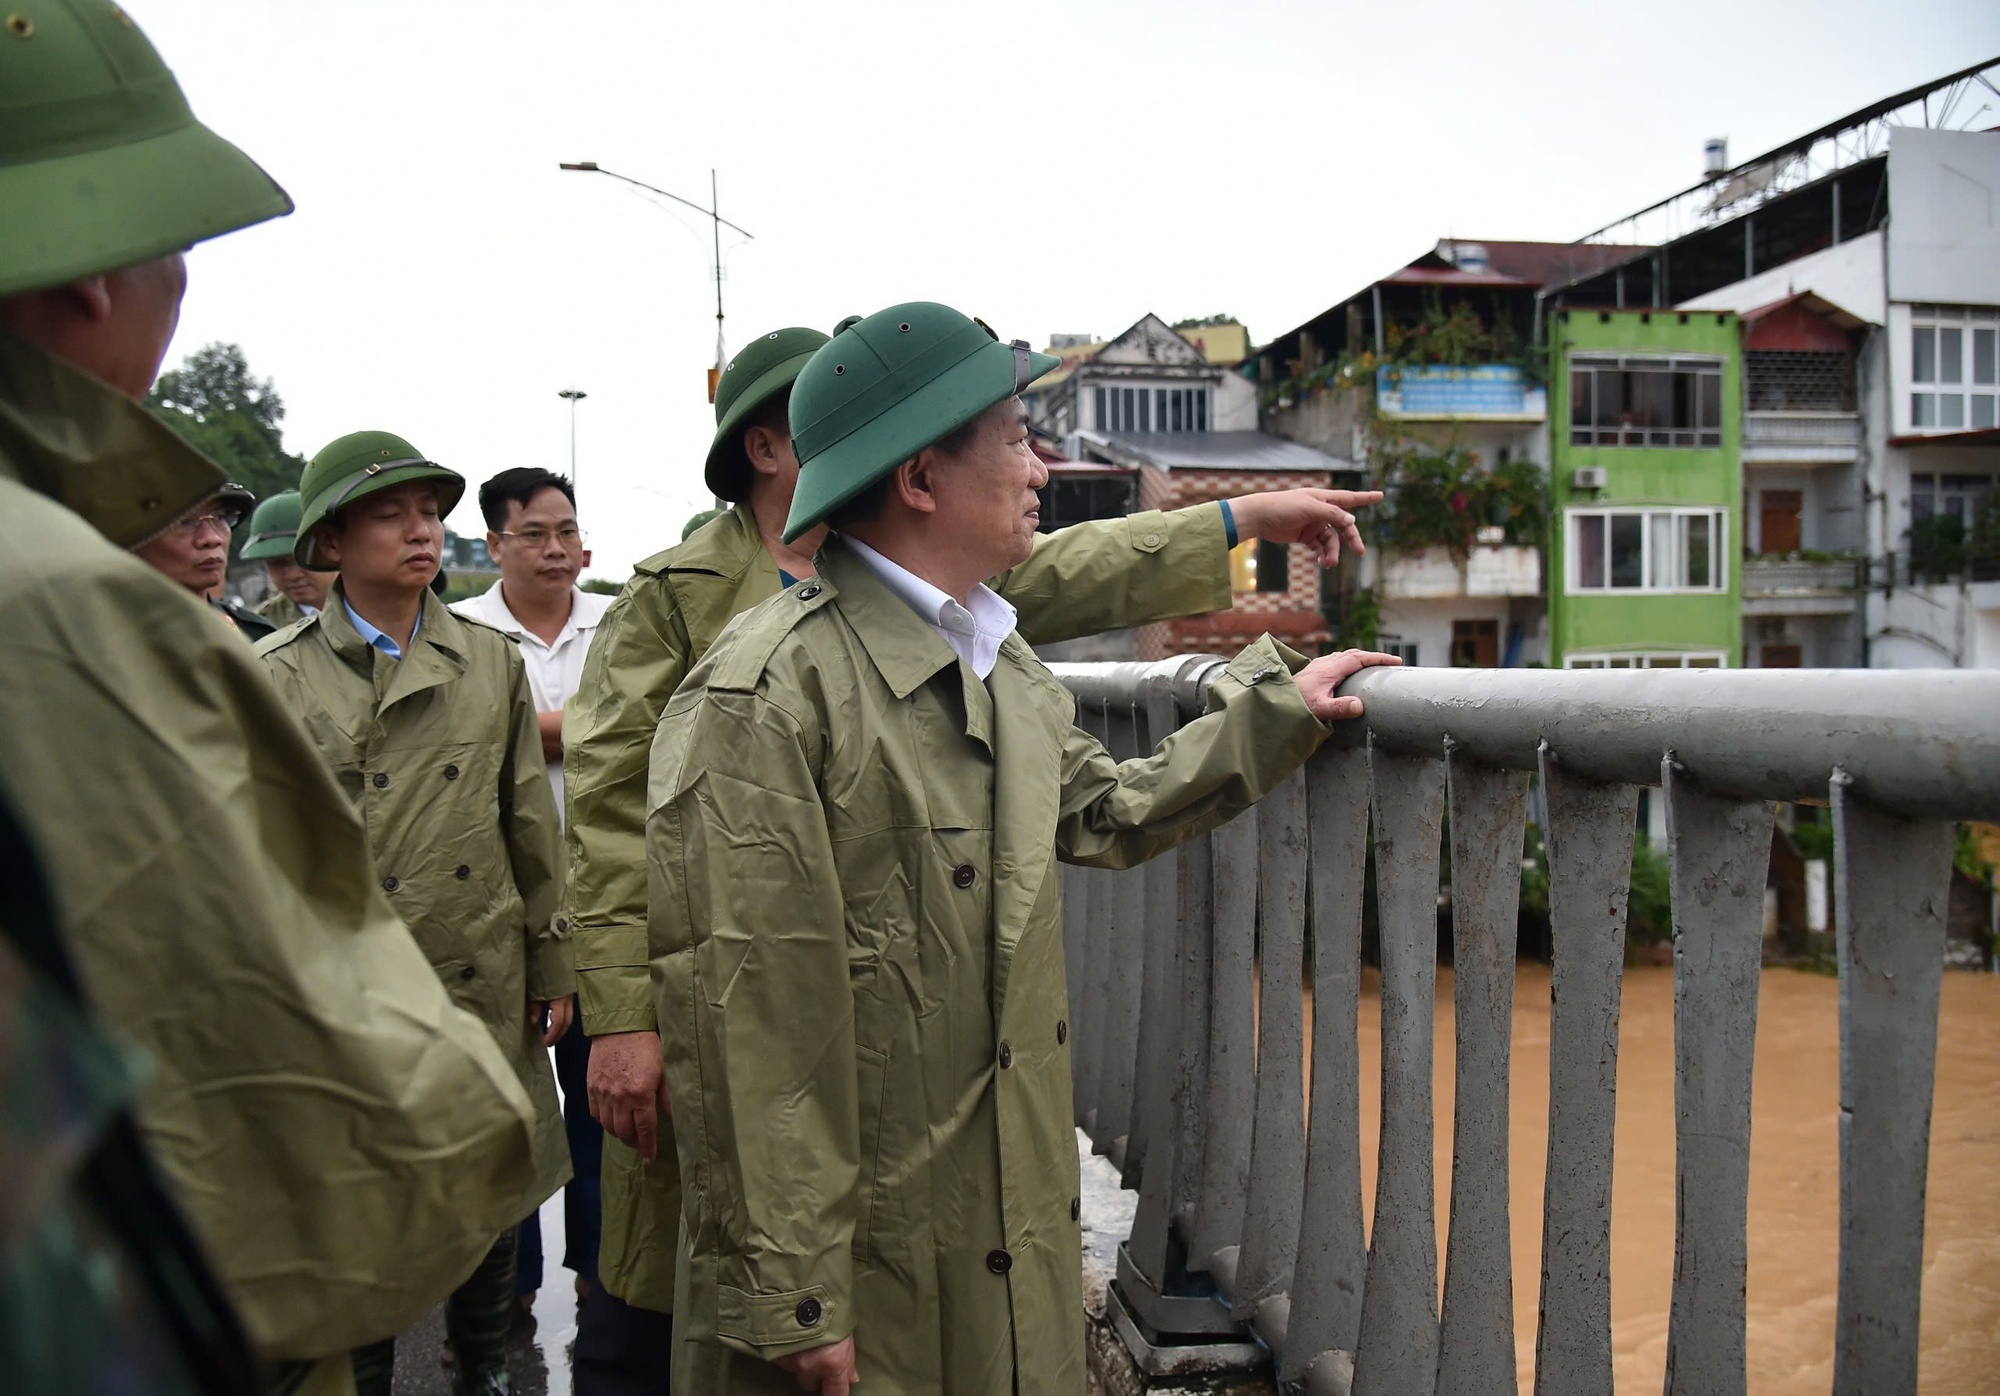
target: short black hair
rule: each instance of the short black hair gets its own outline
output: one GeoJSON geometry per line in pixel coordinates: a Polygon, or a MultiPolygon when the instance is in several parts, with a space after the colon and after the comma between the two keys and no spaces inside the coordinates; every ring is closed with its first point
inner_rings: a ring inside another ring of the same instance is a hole
{"type": "Polygon", "coordinates": [[[548,488],[557,488],[575,507],[575,497],[570,478],[539,467],[517,467],[505,470],[485,481],[480,487],[478,495],[480,509],[488,528],[496,532],[502,531],[506,523],[509,503],[518,503],[525,508],[535,495],[548,488]]]}

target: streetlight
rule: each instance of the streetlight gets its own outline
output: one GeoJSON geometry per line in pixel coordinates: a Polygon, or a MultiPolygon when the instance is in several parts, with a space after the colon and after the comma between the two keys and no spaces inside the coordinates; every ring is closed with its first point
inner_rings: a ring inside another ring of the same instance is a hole
{"type": "Polygon", "coordinates": [[[588,396],[587,392],[573,387],[559,390],[558,396],[569,401],[570,408],[571,444],[571,466],[570,477],[572,493],[577,487],[576,420],[576,404],[588,396]]]}
{"type": "Polygon", "coordinates": [[[748,240],[754,240],[754,235],[720,216],[715,169],[711,171],[711,207],[706,207],[631,177],[603,168],[593,161],[559,162],[559,168],[566,171],[599,173],[669,199],[695,210],[711,220],[713,257],[712,272],[716,287],[716,308],[717,331],[716,361],[708,376],[708,395],[710,403],[714,401],[725,362],[724,321],[722,290],[723,271],[719,241],[720,226],[728,226],[748,240]]]}

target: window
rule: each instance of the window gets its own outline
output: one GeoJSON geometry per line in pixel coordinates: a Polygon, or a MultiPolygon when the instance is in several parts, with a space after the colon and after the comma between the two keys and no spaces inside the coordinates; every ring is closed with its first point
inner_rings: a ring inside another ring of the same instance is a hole
{"type": "Polygon", "coordinates": [[[1848,353],[1815,351],[1750,350],[1745,354],[1745,405],[1747,411],[1792,412],[1851,411],[1856,409],[1854,358],[1848,353]]]}
{"type": "Polygon", "coordinates": [[[1375,651],[1400,658],[1405,666],[1416,667],[1419,663],[1419,647],[1415,641],[1404,641],[1400,635],[1383,633],[1376,637],[1375,651]]]}
{"type": "Polygon", "coordinates": [[[1727,655],[1721,651],[1696,651],[1675,653],[1615,652],[1573,653],[1565,656],[1564,667],[1570,669],[1612,670],[1623,669],[1694,668],[1728,668],[1727,655]]]}
{"type": "Polygon", "coordinates": [[[1994,484],[1994,477],[1979,475],[1912,474],[1910,504],[1912,524],[1919,524],[1935,518],[1952,518],[1969,530],[1994,484]]]}
{"type": "Polygon", "coordinates": [[[1571,443],[1589,445],[1667,447],[1721,447],[1722,360],[1710,358],[1578,355],[1571,358],[1571,443]]]}
{"type": "Polygon", "coordinates": [[[1725,590],[1728,585],[1726,558],[1726,511],[1714,509],[1575,510],[1569,511],[1569,591],[1708,592],[1725,590]]]}
{"type": "Polygon", "coordinates": [[[1499,634],[1498,621],[1493,619],[1453,621],[1451,660],[1453,667],[1497,667],[1499,663],[1499,634]]]}
{"type": "Polygon", "coordinates": [[[1105,385],[1094,389],[1097,428],[1111,431],[1169,433],[1204,432],[1209,431],[1209,389],[1205,386],[1185,387],[1120,386],[1105,385]]]}
{"type": "Polygon", "coordinates": [[[1288,545],[1249,538],[1230,550],[1229,563],[1232,590],[1236,592],[1287,593],[1290,589],[1290,558],[1288,545]]]}
{"type": "Polygon", "coordinates": [[[1993,428],[2000,423],[2000,309],[1982,307],[1915,305],[1912,310],[1910,425],[1913,431],[1949,431],[1993,428]]]}

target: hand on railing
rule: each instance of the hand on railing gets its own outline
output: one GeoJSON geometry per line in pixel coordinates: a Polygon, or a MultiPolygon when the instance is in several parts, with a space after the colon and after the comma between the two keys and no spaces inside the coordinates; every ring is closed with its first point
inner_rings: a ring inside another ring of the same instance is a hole
{"type": "Polygon", "coordinates": [[[1310,712],[1325,723],[1362,716],[1363,706],[1359,697],[1337,697],[1336,690],[1350,677],[1369,666],[1401,666],[1402,660],[1397,656],[1360,650],[1348,650],[1317,658],[1294,676],[1310,712]]]}
{"type": "Polygon", "coordinates": [[[1330,568],[1338,562],[1343,538],[1357,555],[1366,552],[1352,510],[1379,502],[1383,496],[1381,491],[1352,491],[1315,488],[1301,488],[1240,496],[1229,501],[1240,539],[1254,538],[1275,543],[1304,545],[1312,551],[1320,566],[1330,568]]]}

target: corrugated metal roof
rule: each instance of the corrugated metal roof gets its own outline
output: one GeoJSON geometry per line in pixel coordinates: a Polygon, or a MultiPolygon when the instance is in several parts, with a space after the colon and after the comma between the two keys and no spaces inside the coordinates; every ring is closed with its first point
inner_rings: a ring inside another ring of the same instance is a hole
{"type": "Polygon", "coordinates": [[[1169,433],[1104,432],[1091,430],[1076,433],[1081,449],[1098,451],[1115,463],[1143,465],[1167,470],[1184,469],[1317,472],[1358,470],[1353,462],[1294,441],[1256,431],[1169,433]]]}

